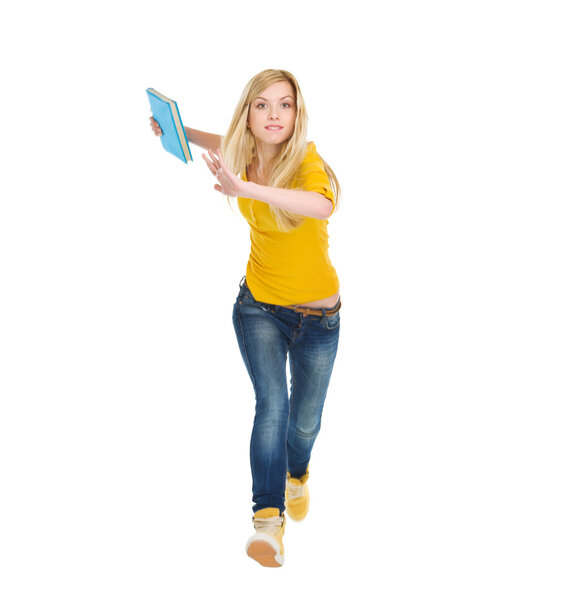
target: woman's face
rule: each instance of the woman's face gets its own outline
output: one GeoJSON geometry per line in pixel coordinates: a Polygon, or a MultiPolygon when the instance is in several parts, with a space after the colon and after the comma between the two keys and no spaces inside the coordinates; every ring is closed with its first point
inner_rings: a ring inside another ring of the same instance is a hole
{"type": "Polygon", "coordinates": [[[262,91],[260,95],[251,102],[249,110],[248,125],[256,139],[267,144],[280,144],[284,142],[293,134],[296,115],[296,105],[293,87],[288,81],[281,81],[273,84],[262,91]]]}

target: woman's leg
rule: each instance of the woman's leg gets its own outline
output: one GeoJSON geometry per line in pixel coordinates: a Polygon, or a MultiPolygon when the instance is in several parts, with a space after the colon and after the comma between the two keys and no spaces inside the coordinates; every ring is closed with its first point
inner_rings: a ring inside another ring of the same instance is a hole
{"type": "Polygon", "coordinates": [[[290,365],[292,384],[290,402],[290,412],[287,439],[288,468],[291,477],[299,479],[307,472],[313,446],[320,429],[322,411],[337,351],[339,335],[339,313],[330,317],[308,317],[304,319],[303,330],[300,336],[290,345],[290,365]]]}
{"type": "Polygon", "coordinates": [[[289,402],[286,378],[286,366],[288,343],[285,333],[285,328],[265,305],[254,302],[249,292],[241,290],[233,311],[233,321],[240,350],[254,388],[256,399],[255,415],[250,447],[250,457],[253,482],[253,492],[254,512],[270,507],[284,511],[284,495],[287,463],[286,450],[286,438],[289,410],[289,402]]]}

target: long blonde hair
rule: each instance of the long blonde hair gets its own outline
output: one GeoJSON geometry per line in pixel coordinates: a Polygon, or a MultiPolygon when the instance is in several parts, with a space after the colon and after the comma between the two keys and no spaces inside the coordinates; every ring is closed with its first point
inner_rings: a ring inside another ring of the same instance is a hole
{"type": "MultiPolygon", "coordinates": [[[[269,86],[280,81],[288,81],[294,90],[296,109],[296,114],[294,130],[290,138],[283,143],[279,154],[275,159],[268,183],[270,187],[290,188],[305,157],[307,149],[307,113],[298,82],[292,74],[284,70],[267,69],[254,76],[245,87],[235,111],[227,132],[222,141],[222,150],[224,161],[232,172],[242,175],[256,156],[257,152],[255,138],[247,124],[251,102],[269,86]]],[[[279,228],[284,231],[289,231],[302,223],[304,217],[283,209],[269,206],[279,228]]],[[[340,191],[339,183],[331,167],[322,159],[323,165],[330,182],[337,203],[339,199],[340,191]]]]}

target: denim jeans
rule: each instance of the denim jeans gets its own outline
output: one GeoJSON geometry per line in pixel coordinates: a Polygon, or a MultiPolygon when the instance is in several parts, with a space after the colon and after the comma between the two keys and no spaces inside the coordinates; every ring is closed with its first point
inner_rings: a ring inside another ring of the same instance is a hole
{"type": "Polygon", "coordinates": [[[331,316],[304,316],[284,307],[256,301],[246,284],[242,283],[233,310],[233,322],[240,350],[254,389],[256,400],[254,421],[250,446],[250,457],[253,482],[253,512],[272,506],[284,513],[284,497],[287,469],[292,477],[300,477],[306,473],[313,446],[320,429],[322,412],[338,345],[340,322],[339,312],[331,316]],[[291,388],[289,395],[286,374],[286,365],[288,354],[290,359],[291,388]]]}

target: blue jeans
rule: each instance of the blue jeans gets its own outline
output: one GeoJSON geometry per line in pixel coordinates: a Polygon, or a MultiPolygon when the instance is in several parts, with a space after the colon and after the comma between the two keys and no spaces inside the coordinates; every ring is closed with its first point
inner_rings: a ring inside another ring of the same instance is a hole
{"type": "Polygon", "coordinates": [[[306,473],[313,445],[320,429],[322,412],[338,344],[340,319],[339,312],[331,316],[304,316],[284,307],[256,301],[246,284],[242,283],[233,310],[233,322],[240,350],[255,391],[256,401],[255,415],[250,447],[250,456],[253,484],[253,512],[272,506],[283,512],[287,469],[297,479],[306,473]],[[290,358],[291,388],[289,396],[286,378],[286,365],[288,354],[290,358]]]}

